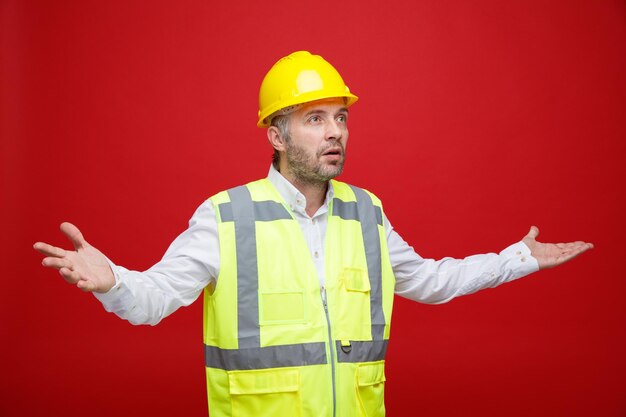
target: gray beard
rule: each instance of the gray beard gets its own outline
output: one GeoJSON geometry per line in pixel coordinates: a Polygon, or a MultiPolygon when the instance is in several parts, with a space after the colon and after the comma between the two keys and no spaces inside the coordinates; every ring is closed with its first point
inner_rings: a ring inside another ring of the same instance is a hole
{"type": "MultiPolygon", "coordinates": [[[[318,186],[325,186],[328,181],[341,174],[346,157],[336,165],[332,166],[323,166],[321,163],[317,162],[322,153],[328,148],[326,147],[320,150],[315,156],[315,158],[309,157],[303,149],[288,143],[286,150],[287,163],[291,171],[294,175],[297,181],[304,184],[318,186]]],[[[345,151],[342,145],[338,144],[342,149],[342,155],[345,155],[345,151]]],[[[331,145],[335,146],[338,145],[334,143],[331,145]]]]}

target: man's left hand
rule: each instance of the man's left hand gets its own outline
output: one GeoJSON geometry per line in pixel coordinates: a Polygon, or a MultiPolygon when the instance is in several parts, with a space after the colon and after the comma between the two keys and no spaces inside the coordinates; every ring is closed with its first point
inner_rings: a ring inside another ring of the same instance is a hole
{"type": "Polygon", "coordinates": [[[570,260],[584,252],[594,247],[593,244],[580,241],[565,243],[542,243],[535,240],[539,233],[539,229],[535,226],[531,226],[529,231],[522,241],[528,246],[531,251],[531,255],[538,261],[540,269],[551,268],[559,265],[570,260]]]}

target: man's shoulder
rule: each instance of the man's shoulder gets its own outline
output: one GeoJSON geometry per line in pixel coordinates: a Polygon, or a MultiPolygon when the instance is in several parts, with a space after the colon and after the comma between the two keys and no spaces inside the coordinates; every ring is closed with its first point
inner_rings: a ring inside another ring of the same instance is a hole
{"type": "Polygon", "coordinates": [[[253,190],[265,187],[269,184],[269,180],[266,178],[261,178],[256,180],[228,188],[214,194],[207,199],[216,202],[221,202],[226,199],[227,200],[229,195],[237,192],[245,188],[253,190]]]}
{"type": "Polygon", "coordinates": [[[353,196],[357,199],[359,195],[367,194],[374,202],[376,204],[380,205],[381,203],[380,199],[372,192],[368,189],[359,186],[344,182],[332,179],[331,183],[333,187],[335,195],[340,198],[343,196],[350,198],[353,196]]]}

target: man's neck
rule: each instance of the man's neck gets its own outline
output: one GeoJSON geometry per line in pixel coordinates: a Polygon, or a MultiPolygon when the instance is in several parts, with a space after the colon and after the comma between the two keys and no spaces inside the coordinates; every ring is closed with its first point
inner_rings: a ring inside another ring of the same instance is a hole
{"type": "Polygon", "coordinates": [[[306,208],[305,210],[309,217],[313,217],[318,210],[324,203],[328,187],[328,182],[318,183],[314,183],[302,182],[292,178],[287,178],[304,196],[306,200],[306,208]]]}
{"type": "Polygon", "coordinates": [[[300,179],[287,169],[279,170],[279,171],[283,177],[293,185],[299,192],[303,194],[306,200],[306,206],[305,211],[311,218],[325,202],[328,186],[328,181],[308,181],[300,179]]]}

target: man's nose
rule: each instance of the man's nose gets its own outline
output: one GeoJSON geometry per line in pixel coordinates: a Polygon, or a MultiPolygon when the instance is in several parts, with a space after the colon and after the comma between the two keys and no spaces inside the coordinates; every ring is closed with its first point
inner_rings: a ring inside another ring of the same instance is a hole
{"type": "Polygon", "coordinates": [[[343,132],[338,122],[333,119],[328,122],[326,126],[326,137],[325,135],[326,140],[340,140],[342,137],[343,132]]]}

